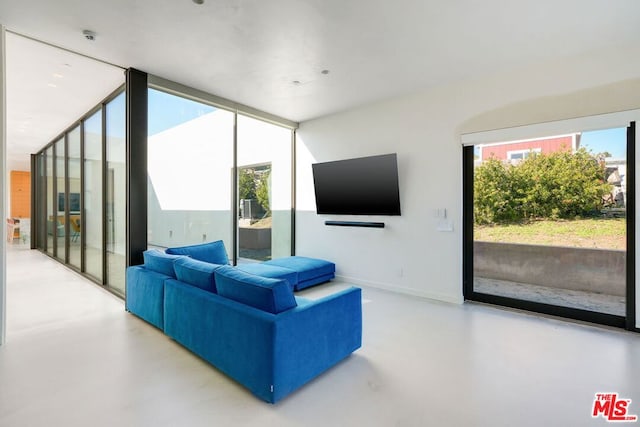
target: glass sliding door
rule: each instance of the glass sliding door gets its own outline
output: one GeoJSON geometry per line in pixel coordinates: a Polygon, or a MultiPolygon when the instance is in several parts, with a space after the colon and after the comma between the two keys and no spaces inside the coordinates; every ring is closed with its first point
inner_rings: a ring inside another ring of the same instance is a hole
{"type": "Polygon", "coordinates": [[[125,236],[126,224],[126,174],[125,159],[126,155],[125,136],[126,129],[125,118],[125,93],[123,92],[106,105],[106,151],[107,155],[106,162],[106,200],[105,211],[106,229],[105,233],[106,241],[107,284],[114,292],[124,295],[125,289],[125,268],[126,260],[125,256],[126,244],[125,236]]]}
{"type": "Polygon", "coordinates": [[[67,175],[68,189],[67,202],[68,200],[68,242],[69,252],[68,263],[79,269],[81,268],[81,231],[82,223],[81,200],[81,143],[80,126],[77,126],[67,134],[67,150],[68,157],[67,161],[68,167],[67,175]]]}
{"type": "Polygon", "coordinates": [[[627,191],[630,175],[630,166],[627,160],[627,128],[611,128],[561,135],[483,143],[465,149],[465,266],[465,290],[466,298],[624,327],[628,301],[627,249],[629,222],[627,211],[632,194],[627,191]]]}
{"type": "Polygon", "coordinates": [[[56,192],[54,200],[55,210],[55,219],[57,231],[55,241],[55,255],[62,263],[66,262],[66,247],[65,243],[66,237],[66,228],[65,224],[66,217],[65,213],[66,205],[66,193],[65,189],[66,181],[65,177],[66,175],[65,158],[66,156],[65,141],[64,137],[55,143],[55,174],[56,192]]]}
{"type": "Polygon", "coordinates": [[[237,123],[237,141],[238,219],[238,246],[239,262],[259,261],[292,255],[292,130],[238,114],[237,123]]]}
{"type": "Polygon", "coordinates": [[[84,272],[101,283],[103,283],[103,171],[102,136],[102,110],[100,109],[84,121],[83,133],[84,149],[84,187],[83,202],[84,208],[81,219],[81,244],[83,245],[85,261],[84,266],[84,272]]]}
{"type": "Polygon", "coordinates": [[[168,247],[222,240],[231,258],[233,246],[232,235],[233,219],[231,207],[232,198],[234,114],[222,109],[150,88],[148,94],[148,241],[150,246],[168,247]]]}

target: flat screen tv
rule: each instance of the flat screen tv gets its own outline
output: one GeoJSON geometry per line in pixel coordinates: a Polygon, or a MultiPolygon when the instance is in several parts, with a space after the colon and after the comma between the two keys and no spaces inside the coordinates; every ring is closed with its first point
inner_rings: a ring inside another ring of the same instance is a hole
{"type": "Polygon", "coordinates": [[[322,214],[365,215],[401,215],[400,204],[398,178],[397,157],[395,153],[391,154],[312,164],[317,213],[322,214]]]}

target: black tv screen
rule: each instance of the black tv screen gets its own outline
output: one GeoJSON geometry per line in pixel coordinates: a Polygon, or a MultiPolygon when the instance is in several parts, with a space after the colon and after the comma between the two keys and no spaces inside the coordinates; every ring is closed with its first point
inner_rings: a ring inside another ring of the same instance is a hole
{"type": "Polygon", "coordinates": [[[312,164],[317,212],[319,214],[370,215],[401,215],[400,206],[397,161],[396,153],[392,154],[312,164]]]}

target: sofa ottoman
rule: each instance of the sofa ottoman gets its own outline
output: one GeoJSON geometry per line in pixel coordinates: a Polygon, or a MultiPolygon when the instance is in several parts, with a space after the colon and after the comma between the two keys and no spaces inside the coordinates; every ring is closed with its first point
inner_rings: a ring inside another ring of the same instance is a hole
{"type": "Polygon", "coordinates": [[[335,277],[335,263],[320,259],[298,256],[291,256],[289,257],[279,258],[263,262],[263,265],[282,267],[296,272],[298,276],[298,280],[294,288],[296,291],[321,283],[329,281],[335,277]]]}
{"type": "Polygon", "coordinates": [[[275,265],[271,265],[263,263],[247,263],[243,264],[239,264],[235,267],[239,270],[263,277],[286,280],[289,284],[292,290],[296,289],[296,285],[298,284],[298,275],[297,271],[275,265]]]}

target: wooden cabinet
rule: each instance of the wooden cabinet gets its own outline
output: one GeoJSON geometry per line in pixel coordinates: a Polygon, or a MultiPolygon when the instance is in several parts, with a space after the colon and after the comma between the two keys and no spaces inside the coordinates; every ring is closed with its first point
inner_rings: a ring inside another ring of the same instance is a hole
{"type": "Polygon", "coordinates": [[[11,218],[30,218],[31,198],[31,191],[30,172],[26,171],[11,171],[10,176],[10,214],[11,218]]]}

